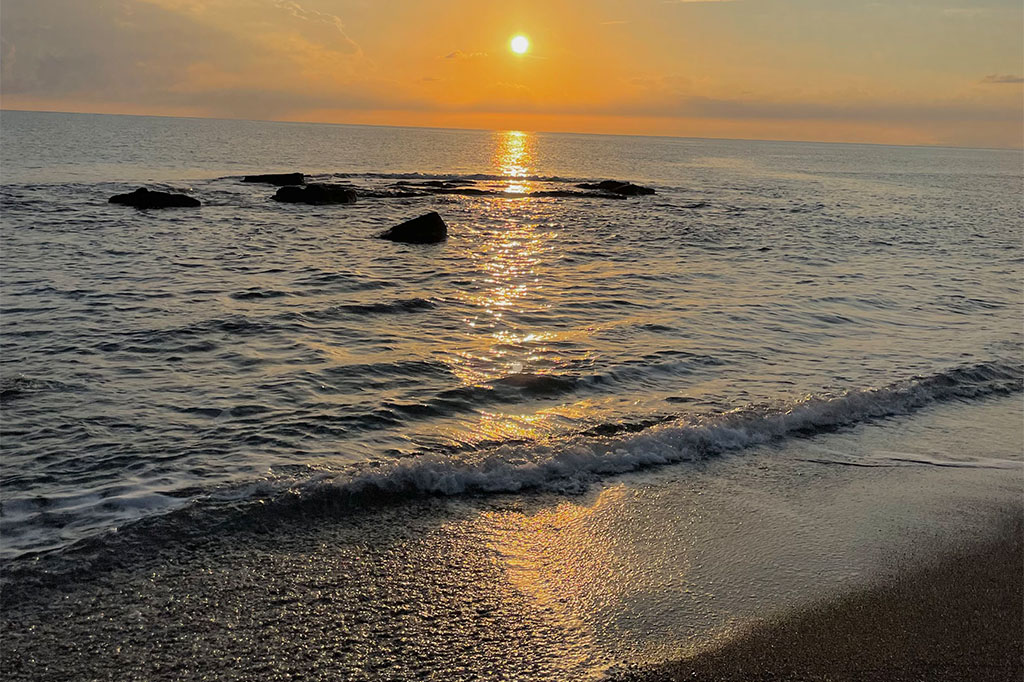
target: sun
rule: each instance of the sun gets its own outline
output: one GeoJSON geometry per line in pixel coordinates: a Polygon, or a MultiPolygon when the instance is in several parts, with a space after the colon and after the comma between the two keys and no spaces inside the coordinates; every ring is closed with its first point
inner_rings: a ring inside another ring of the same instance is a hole
{"type": "Polygon", "coordinates": [[[524,54],[528,51],[530,44],[528,38],[522,35],[516,35],[510,40],[510,49],[517,54],[524,54]]]}

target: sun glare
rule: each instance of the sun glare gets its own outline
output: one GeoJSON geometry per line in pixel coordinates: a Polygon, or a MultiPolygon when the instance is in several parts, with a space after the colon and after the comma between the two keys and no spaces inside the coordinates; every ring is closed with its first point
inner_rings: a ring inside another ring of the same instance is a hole
{"type": "Polygon", "coordinates": [[[510,40],[510,49],[517,54],[525,54],[529,48],[530,44],[528,38],[522,35],[517,35],[510,40]]]}

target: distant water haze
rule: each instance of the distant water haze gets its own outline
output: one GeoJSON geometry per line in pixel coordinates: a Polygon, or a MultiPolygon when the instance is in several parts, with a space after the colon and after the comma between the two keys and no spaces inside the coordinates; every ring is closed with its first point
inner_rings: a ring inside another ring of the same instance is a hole
{"type": "Polygon", "coordinates": [[[1021,152],[1008,151],[472,131],[12,112],[3,112],[0,279],[3,452],[3,556],[56,548],[186,506],[214,516],[234,504],[294,491],[342,495],[374,486],[402,494],[482,492],[529,488],[577,489],[611,472],[706,456],[800,433],[917,409],[934,401],[965,400],[1021,390],[1021,152]],[[350,206],[300,206],[273,202],[274,186],[240,182],[245,174],[289,171],[355,187],[360,199],[350,206]],[[449,241],[435,246],[401,245],[375,239],[379,231],[428,211],[438,211],[449,225],[449,241]],[[108,197],[140,186],[186,192],[204,202],[200,209],[138,210],[106,203],[108,197]],[[611,178],[653,187],[657,194],[623,199],[567,195],[579,184],[611,178]],[[440,194],[420,189],[429,181],[474,192],[440,194]]]}

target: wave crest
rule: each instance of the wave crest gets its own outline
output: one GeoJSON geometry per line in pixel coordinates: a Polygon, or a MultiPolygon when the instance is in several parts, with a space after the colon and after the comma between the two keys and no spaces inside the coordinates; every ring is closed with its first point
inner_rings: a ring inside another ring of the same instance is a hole
{"type": "MultiPolygon", "coordinates": [[[[604,477],[670,464],[699,460],[796,436],[808,436],[892,416],[908,414],[932,404],[958,400],[973,400],[1024,392],[1024,365],[988,362],[903,381],[879,388],[853,390],[836,396],[810,396],[788,404],[756,405],[714,415],[653,421],[622,429],[588,430],[572,439],[542,444],[505,443],[490,449],[452,454],[431,453],[342,475],[324,472],[302,480],[276,479],[215,491],[189,505],[159,516],[140,519],[115,532],[83,539],[51,556],[56,561],[70,560],[67,570],[75,570],[76,557],[85,557],[94,571],[132,555],[133,550],[151,552],[155,536],[172,543],[232,530],[263,529],[289,519],[350,514],[379,505],[432,496],[484,495],[536,490],[577,494],[604,477]]],[[[47,551],[23,554],[29,563],[6,564],[6,579],[40,575],[32,559],[47,551]]],[[[64,568],[52,563],[46,578],[60,581],[64,568]]]]}
{"type": "Polygon", "coordinates": [[[534,490],[579,491],[601,477],[662,465],[697,460],[798,435],[813,435],[872,420],[910,413],[933,403],[1015,393],[1024,390],[1024,366],[992,362],[963,367],[878,388],[855,390],[834,396],[809,396],[792,404],[752,406],[712,416],[675,420],[631,435],[612,438],[591,437],[557,445],[502,446],[466,459],[427,454],[344,478],[312,482],[291,492],[315,497],[348,498],[476,494],[534,490]]]}

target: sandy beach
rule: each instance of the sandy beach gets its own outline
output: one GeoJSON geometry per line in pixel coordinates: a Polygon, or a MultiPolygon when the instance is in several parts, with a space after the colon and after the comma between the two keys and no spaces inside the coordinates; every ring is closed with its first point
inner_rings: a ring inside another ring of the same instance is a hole
{"type": "Polygon", "coordinates": [[[1021,474],[1013,462],[1019,401],[1012,397],[968,405],[941,406],[917,415],[690,465],[621,477],[581,496],[537,495],[425,500],[360,514],[314,509],[246,532],[184,534],[176,539],[126,535],[118,552],[36,567],[5,588],[3,665],[6,679],[526,679],[531,680],[698,679],[1012,679],[1021,668],[1021,474]],[[894,464],[900,448],[906,457],[928,450],[932,464],[894,464]],[[840,463],[856,451],[862,466],[840,463]],[[944,440],[923,443],[929,433],[944,440]]]}
{"type": "Polygon", "coordinates": [[[876,586],[840,596],[785,616],[758,623],[736,636],[693,657],[664,664],[619,671],[612,679],[635,682],[690,680],[960,680],[997,681],[1021,679],[1024,674],[1024,527],[1020,508],[1009,509],[992,536],[983,540],[965,539],[962,546],[950,547],[923,566],[901,570],[895,577],[876,586]]]}

